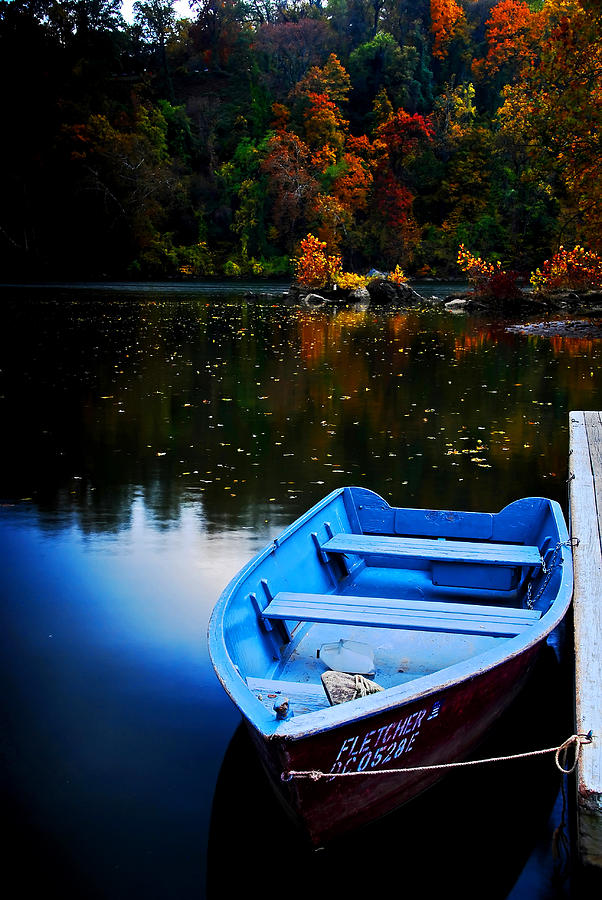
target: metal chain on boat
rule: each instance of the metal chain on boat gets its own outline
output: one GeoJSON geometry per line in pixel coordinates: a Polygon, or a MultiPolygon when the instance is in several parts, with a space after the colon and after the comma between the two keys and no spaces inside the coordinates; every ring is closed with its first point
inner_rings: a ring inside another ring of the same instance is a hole
{"type": "Polygon", "coordinates": [[[290,770],[281,774],[281,781],[287,782],[297,778],[307,778],[314,781],[325,779],[387,775],[459,768],[526,758],[554,753],[556,766],[561,773],[570,774],[576,769],[581,753],[582,746],[594,742],[591,730],[588,734],[575,734],[556,747],[510,755],[483,759],[404,768],[327,773],[319,770],[290,770]],[[570,747],[574,748],[574,757],[572,763],[565,768],[570,747]]]}
{"type": "Polygon", "coordinates": [[[562,560],[558,561],[557,558],[562,547],[569,547],[573,548],[579,545],[579,539],[575,538],[570,538],[566,541],[560,542],[555,546],[550,562],[546,563],[542,557],[542,570],[545,576],[546,576],[536,595],[532,596],[532,585],[530,582],[527,587],[527,598],[526,603],[527,609],[533,609],[534,605],[544,592],[552,576],[554,569],[563,564],[562,560]]]}

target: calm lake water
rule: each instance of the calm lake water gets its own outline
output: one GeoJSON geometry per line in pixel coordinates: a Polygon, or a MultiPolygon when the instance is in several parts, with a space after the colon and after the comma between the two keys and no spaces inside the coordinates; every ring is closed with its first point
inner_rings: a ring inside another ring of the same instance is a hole
{"type": "MultiPolygon", "coordinates": [[[[422,895],[460,889],[465,897],[544,898],[567,896],[570,886],[561,779],[551,756],[455,772],[438,788],[373,828],[319,853],[307,853],[276,806],[208,659],[205,632],[216,597],[240,566],[295,517],[335,487],[348,484],[369,486],[395,505],[495,511],[522,495],[546,495],[567,505],[569,410],[602,408],[602,344],[591,336],[527,335],[508,328],[522,321],[456,315],[428,306],[421,310],[370,308],[309,309],[288,303],[276,284],[249,300],[245,286],[213,285],[1,287],[0,396],[3,465],[0,469],[4,704],[4,784],[10,832],[9,863],[20,882],[19,897],[41,888],[72,898],[204,898],[265,889],[352,899],[418,886],[422,895]]],[[[483,756],[555,746],[571,734],[570,659],[549,651],[524,694],[483,751],[483,756]]]]}

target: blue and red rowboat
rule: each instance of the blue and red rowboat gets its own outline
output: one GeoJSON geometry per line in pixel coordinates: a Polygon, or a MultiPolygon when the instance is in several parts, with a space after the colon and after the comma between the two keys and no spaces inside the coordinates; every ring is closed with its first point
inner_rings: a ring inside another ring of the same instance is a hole
{"type": "Polygon", "coordinates": [[[422,769],[465,759],[519,692],[542,645],[564,617],[572,596],[572,559],[566,526],[559,504],[543,498],[521,498],[495,514],[394,508],[371,490],[347,486],[331,493],[296,521],[245,566],[224,591],[214,609],[209,628],[209,649],[218,678],[246,721],[265,767],[285,804],[316,846],[378,817],[416,796],[440,778],[443,770],[422,769]],[[344,702],[327,686],[339,667],[363,695],[344,702]],[[354,669],[369,679],[354,679],[354,669]],[[352,772],[354,777],[327,777],[352,772]],[[419,771],[390,772],[411,767],[419,771]]]}

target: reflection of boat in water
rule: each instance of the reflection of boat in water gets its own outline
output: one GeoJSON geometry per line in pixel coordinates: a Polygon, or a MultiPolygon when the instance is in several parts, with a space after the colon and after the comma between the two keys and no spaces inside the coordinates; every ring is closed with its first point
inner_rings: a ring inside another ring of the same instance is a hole
{"type": "Polygon", "coordinates": [[[443,765],[467,757],[522,687],[540,648],[565,615],[572,593],[572,571],[565,524],[558,504],[539,498],[520,499],[497,514],[392,508],[372,491],[346,487],[328,495],[253,559],[225,590],[214,611],[209,632],[211,656],[219,678],[245,718],[268,773],[316,845],[324,843],[405,803],[440,779],[443,765]],[[330,644],[343,650],[365,644],[368,668],[333,664],[340,672],[370,672],[373,658],[374,681],[348,676],[362,692],[340,703],[323,660],[315,655],[330,644]]]}
{"type": "MultiPolygon", "coordinates": [[[[215,900],[227,894],[250,896],[270,883],[270,891],[284,890],[289,898],[312,896],[358,898],[414,891],[421,897],[448,896],[456,890],[463,898],[506,898],[528,862],[532,858],[512,898],[562,897],[567,855],[555,856],[550,820],[562,781],[550,755],[456,770],[431,790],[383,818],[329,844],[324,850],[313,850],[277,798],[254,752],[248,730],[241,724],[230,742],[217,782],[211,819],[208,854],[208,899],[215,900]],[[544,893],[543,884],[551,885],[549,893],[544,893]]],[[[570,727],[570,674],[546,645],[521,696],[508,709],[480,749],[479,757],[510,755],[523,750],[558,745],[570,727]]],[[[559,809],[552,824],[558,825],[559,809]]]]}

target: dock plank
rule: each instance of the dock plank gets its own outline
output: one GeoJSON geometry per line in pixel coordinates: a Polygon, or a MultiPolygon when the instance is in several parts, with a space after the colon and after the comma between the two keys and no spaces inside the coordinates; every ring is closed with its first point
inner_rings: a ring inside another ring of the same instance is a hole
{"type": "Polygon", "coordinates": [[[571,536],[580,542],[573,549],[574,584],[575,708],[575,726],[578,733],[593,732],[593,743],[583,748],[577,771],[577,835],[579,859],[584,866],[602,868],[602,579],[602,417],[599,411],[570,412],[570,467],[569,490],[571,536]]]}

